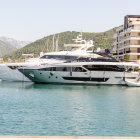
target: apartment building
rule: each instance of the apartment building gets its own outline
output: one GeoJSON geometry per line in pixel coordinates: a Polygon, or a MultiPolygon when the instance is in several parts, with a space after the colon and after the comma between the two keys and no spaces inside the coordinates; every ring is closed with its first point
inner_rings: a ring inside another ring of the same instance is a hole
{"type": "Polygon", "coordinates": [[[124,18],[124,25],[120,27],[116,30],[116,34],[114,35],[115,41],[113,45],[114,46],[113,50],[114,52],[113,56],[117,58],[119,60],[123,61],[126,54],[128,54],[130,59],[130,61],[135,61],[140,59],[140,15],[126,15],[124,18]]]}

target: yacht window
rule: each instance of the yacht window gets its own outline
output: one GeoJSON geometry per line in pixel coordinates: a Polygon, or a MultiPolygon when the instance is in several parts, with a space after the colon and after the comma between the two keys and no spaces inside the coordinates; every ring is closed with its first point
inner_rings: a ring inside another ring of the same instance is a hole
{"type": "Polygon", "coordinates": [[[56,71],[66,71],[71,72],[69,71],[78,72],[86,72],[86,70],[84,68],[80,67],[72,67],[74,68],[68,67],[56,67],[56,71]]]}
{"type": "Polygon", "coordinates": [[[72,72],[70,71],[77,72],[86,72],[86,69],[85,69],[81,67],[52,67],[48,68],[42,68],[37,70],[42,71],[64,71],[67,72],[65,71],[72,72]]]}
{"type": "Polygon", "coordinates": [[[72,56],[62,55],[45,55],[40,58],[42,59],[58,59],[65,60],[76,59],[77,57],[76,56],[72,56]]]}
{"type": "Polygon", "coordinates": [[[62,71],[67,71],[67,68],[65,67],[63,67],[62,71]]]}
{"type": "Polygon", "coordinates": [[[68,56],[65,56],[65,59],[70,59],[72,57],[68,56]]]}
{"type": "Polygon", "coordinates": [[[43,56],[39,58],[46,59],[49,57],[46,55],[43,56]]]}
{"type": "Polygon", "coordinates": [[[56,67],[51,67],[47,68],[43,68],[37,70],[41,71],[56,71],[56,67]]]}
{"type": "Polygon", "coordinates": [[[71,72],[69,71],[71,71],[71,67],[67,67],[67,71],[71,72]]]}
{"type": "Polygon", "coordinates": [[[79,62],[94,62],[92,61],[99,62],[118,62],[114,59],[110,59],[112,58],[107,59],[103,57],[94,58],[90,57],[85,58],[87,57],[82,57],[75,59],[79,62]]]}
{"type": "Polygon", "coordinates": [[[74,72],[86,72],[86,70],[81,67],[73,67],[72,70],[74,72]]]}
{"type": "Polygon", "coordinates": [[[56,71],[56,67],[52,67],[51,66],[50,71],[56,71]]]}
{"type": "Polygon", "coordinates": [[[124,71],[124,67],[121,67],[113,65],[85,65],[84,67],[90,71],[124,71]]]}
{"type": "Polygon", "coordinates": [[[63,67],[56,67],[56,71],[63,71],[63,67]]]}
{"type": "Polygon", "coordinates": [[[42,68],[40,69],[37,70],[44,71],[50,71],[51,68],[42,68]]]}
{"type": "Polygon", "coordinates": [[[66,59],[64,60],[72,59],[76,59],[77,57],[76,56],[72,56],[62,55],[45,55],[40,58],[45,59],[63,59],[61,60],[66,59]]]}

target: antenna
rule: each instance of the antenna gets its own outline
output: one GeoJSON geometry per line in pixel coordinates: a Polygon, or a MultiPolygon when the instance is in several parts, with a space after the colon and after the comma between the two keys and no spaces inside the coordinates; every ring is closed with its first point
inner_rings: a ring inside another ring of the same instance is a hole
{"type": "Polygon", "coordinates": [[[58,36],[56,40],[56,50],[54,51],[58,51],[58,46],[59,34],[58,35],[58,36]]]}
{"type": "Polygon", "coordinates": [[[47,48],[46,51],[49,52],[48,43],[48,38],[47,40],[47,46],[46,44],[47,48]]]}
{"type": "Polygon", "coordinates": [[[54,45],[55,33],[53,36],[53,46],[52,51],[54,51],[54,45]]]}
{"type": "Polygon", "coordinates": [[[48,38],[47,41],[46,41],[42,50],[42,52],[44,52],[47,45],[48,48],[48,38]]]}

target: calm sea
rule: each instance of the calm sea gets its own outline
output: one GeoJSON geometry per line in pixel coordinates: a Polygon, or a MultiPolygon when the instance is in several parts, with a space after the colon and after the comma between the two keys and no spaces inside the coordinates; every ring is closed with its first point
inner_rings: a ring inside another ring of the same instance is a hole
{"type": "Polygon", "coordinates": [[[81,86],[59,85],[48,85],[27,83],[9,82],[1,82],[0,85],[0,135],[30,135],[65,136],[140,136],[140,88],[120,86],[81,86]]]}

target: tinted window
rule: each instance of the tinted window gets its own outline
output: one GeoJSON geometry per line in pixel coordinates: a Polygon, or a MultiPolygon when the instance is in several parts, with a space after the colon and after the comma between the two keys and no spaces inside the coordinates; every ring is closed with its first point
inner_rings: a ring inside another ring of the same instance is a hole
{"type": "Polygon", "coordinates": [[[63,55],[45,55],[40,58],[45,59],[58,59],[67,60],[76,59],[78,57],[74,56],[69,56],[65,55],[67,56],[63,55]]]}
{"type": "Polygon", "coordinates": [[[50,71],[51,68],[42,68],[40,69],[37,70],[44,71],[50,71]]]}
{"type": "Polygon", "coordinates": [[[73,67],[72,70],[74,72],[86,72],[86,70],[81,67],[73,67]]]}
{"type": "Polygon", "coordinates": [[[52,71],[56,71],[56,67],[51,67],[50,70],[52,71]]]}
{"type": "Polygon", "coordinates": [[[70,72],[71,71],[71,67],[63,67],[62,71],[69,71],[70,72]]]}
{"type": "Polygon", "coordinates": [[[56,71],[63,71],[63,67],[56,67],[56,71]]]}
{"type": "Polygon", "coordinates": [[[52,67],[48,68],[42,68],[38,70],[43,71],[66,71],[71,72],[69,71],[78,72],[86,72],[86,70],[81,67],[72,67],[74,68],[68,67],[52,67]]]}
{"type": "Polygon", "coordinates": [[[123,66],[122,68],[118,66],[113,65],[115,66],[111,65],[85,65],[84,67],[89,70],[92,71],[124,71],[124,70],[123,66]]]}

